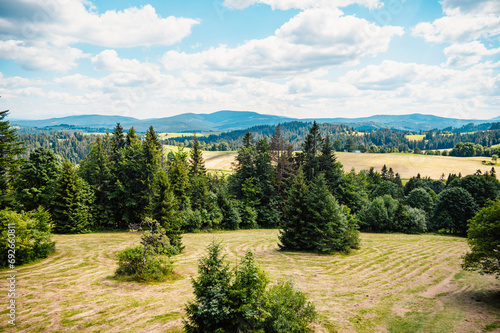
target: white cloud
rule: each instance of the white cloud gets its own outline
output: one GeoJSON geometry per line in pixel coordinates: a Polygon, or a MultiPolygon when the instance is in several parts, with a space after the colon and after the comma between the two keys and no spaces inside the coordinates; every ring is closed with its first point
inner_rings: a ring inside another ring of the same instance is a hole
{"type": "Polygon", "coordinates": [[[334,9],[319,9],[315,8],[305,10],[294,17],[277,30],[273,36],[258,40],[251,40],[236,48],[230,48],[224,45],[201,52],[192,54],[175,51],[170,51],[164,54],[162,62],[167,71],[177,68],[188,68],[226,72],[236,76],[257,77],[265,76],[284,77],[301,73],[305,73],[320,68],[343,64],[353,64],[358,62],[360,58],[369,55],[374,55],[386,51],[393,36],[401,36],[404,30],[400,27],[388,26],[380,27],[363,19],[352,16],[344,16],[340,10],[334,9]]]}
{"type": "Polygon", "coordinates": [[[429,42],[435,42],[439,43],[450,42],[466,42],[481,38],[490,38],[500,35],[500,2],[497,0],[444,0],[442,3],[443,10],[446,16],[437,19],[433,22],[421,22],[414,27],[412,33],[415,36],[422,37],[429,42]]]}
{"type": "Polygon", "coordinates": [[[7,59],[13,59],[19,65],[28,70],[49,70],[65,72],[77,66],[77,60],[87,56],[80,49],[74,48],[68,46],[56,47],[48,43],[38,43],[31,45],[27,45],[23,41],[13,40],[9,40],[5,41],[0,41],[0,58],[7,59]]]}
{"type": "Polygon", "coordinates": [[[284,10],[295,9],[322,8],[333,8],[346,7],[353,4],[357,4],[368,7],[370,9],[380,8],[383,4],[378,0],[225,0],[223,5],[235,9],[243,9],[256,4],[265,4],[270,6],[274,9],[284,10]]]}
{"type": "Polygon", "coordinates": [[[16,1],[0,1],[0,58],[13,59],[22,67],[29,70],[42,70],[67,71],[77,66],[77,61],[84,56],[82,50],[69,46],[78,43],[88,43],[94,45],[109,47],[129,47],[159,45],[171,45],[177,43],[190,34],[193,26],[200,22],[194,19],[170,16],[163,19],[150,4],[139,8],[133,7],[118,11],[107,11],[101,14],[93,11],[93,4],[86,0],[18,0],[16,1]]]}
{"type": "Polygon", "coordinates": [[[158,15],[153,7],[149,4],[139,8],[133,7],[118,11],[114,10],[99,14],[86,7],[89,2],[82,0],[49,1],[45,0],[17,0],[15,4],[3,5],[4,9],[3,18],[0,22],[0,34],[26,40],[50,40],[55,44],[62,44],[66,45],[80,42],[107,47],[128,47],[158,45],[171,45],[178,42],[190,34],[193,26],[199,23],[199,20],[171,16],[164,18],[158,15]]]}
{"type": "Polygon", "coordinates": [[[3,88],[11,88],[31,86],[38,86],[47,84],[48,83],[44,81],[39,79],[30,79],[17,76],[8,77],[4,76],[4,74],[0,72],[0,87],[3,88]]]}
{"type": "Polygon", "coordinates": [[[494,55],[500,53],[500,48],[492,49],[488,49],[481,43],[477,41],[472,41],[474,42],[460,44],[456,43],[444,49],[444,53],[447,57],[447,61],[445,65],[451,67],[462,67],[477,64],[481,61],[483,56],[489,56],[494,55]]]}

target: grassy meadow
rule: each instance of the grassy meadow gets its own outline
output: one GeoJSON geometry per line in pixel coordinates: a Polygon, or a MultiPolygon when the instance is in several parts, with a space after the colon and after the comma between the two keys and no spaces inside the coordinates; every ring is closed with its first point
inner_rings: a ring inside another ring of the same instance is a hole
{"type": "MultiPolygon", "coordinates": [[[[193,297],[190,279],[197,274],[197,261],[205,252],[206,247],[213,239],[224,242],[227,259],[233,267],[248,248],[253,250],[260,265],[268,274],[272,283],[291,278],[316,306],[320,319],[314,326],[314,332],[470,332],[491,331],[500,328],[500,283],[494,277],[460,270],[461,257],[468,247],[464,238],[433,235],[362,234],[362,247],[348,255],[337,254],[327,255],[277,251],[278,230],[246,230],[214,233],[185,234],[183,240],[186,247],[182,254],[175,256],[175,276],[166,282],[148,284],[118,281],[112,277],[117,266],[114,257],[118,251],[139,241],[139,233],[100,233],[80,235],[55,235],[57,251],[47,259],[17,269],[17,332],[181,332],[184,304],[193,297]]],[[[8,331],[5,306],[0,311],[4,318],[0,325],[0,331],[8,331]]],[[[2,270],[0,276],[5,291],[7,270],[2,270]]],[[[1,303],[6,305],[6,293],[0,296],[1,303]]]]}

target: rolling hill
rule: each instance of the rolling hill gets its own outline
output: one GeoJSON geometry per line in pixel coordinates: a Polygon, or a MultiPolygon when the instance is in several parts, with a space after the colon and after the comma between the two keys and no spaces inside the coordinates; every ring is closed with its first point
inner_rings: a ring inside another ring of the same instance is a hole
{"type": "Polygon", "coordinates": [[[386,128],[416,131],[438,128],[459,127],[470,123],[479,124],[491,122],[495,120],[472,120],[440,117],[432,115],[415,114],[405,115],[380,115],[358,118],[314,118],[300,119],[281,116],[261,114],[248,111],[233,111],[225,110],[207,114],[186,113],[169,117],[145,119],[138,119],[131,117],[95,115],[82,115],[40,120],[23,120],[13,119],[10,123],[15,126],[43,129],[50,129],[50,127],[73,127],[70,129],[101,128],[112,129],[119,121],[126,130],[133,126],[139,132],[145,132],[149,126],[153,125],[157,132],[191,132],[195,131],[202,132],[217,131],[217,132],[248,128],[259,125],[275,125],[279,123],[294,121],[311,122],[315,120],[321,123],[333,123],[346,124],[358,129],[371,129],[386,128]]]}

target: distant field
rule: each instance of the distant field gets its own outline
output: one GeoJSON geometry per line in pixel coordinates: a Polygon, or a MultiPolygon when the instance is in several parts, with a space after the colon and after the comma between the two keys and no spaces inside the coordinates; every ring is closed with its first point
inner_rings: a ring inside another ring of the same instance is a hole
{"type": "MultiPolygon", "coordinates": [[[[449,173],[462,173],[462,175],[474,174],[478,169],[485,171],[491,170],[491,166],[482,165],[481,161],[491,159],[483,157],[472,157],[468,158],[458,157],[426,155],[406,154],[362,154],[336,152],[338,159],[343,165],[345,171],[350,171],[353,167],[357,171],[373,167],[380,172],[384,164],[388,167],[392,167],[394,171],[400,174],[402,178],[411,178],[419,173],[423,176],[428,176],[434,179],[439,179],[444,172],[446,178],[449,173]]],[[[206,168],[213,169],[231,170],[231,164],[234,160],[237,154],[236,152],[204,152],[204,157],[206,161],[206,168]]]]}
{"type": "MultiPolygon", "coordinates": [[[[158,133],[158,135],[162,140],[165,139],[193,136],[193,133],[174,133],[171,132],[167,133],[158,133]]],[[[196,133],[197,137],[200,137],[212,135],[212,134],[215,135],[221,134],[218,132],[199,132],[201,133],[196,133]]]]}
{"type": "Polygon", "coordinates": [[[425,135],[418,135],[414,134],[416,135],[407,135],[405,136],[408,140],[413,141],[422,141],[425,137],[425,135]]]}
{"type": "MultiPolygon", "coordinates": [[[[183,242],[186,247],[183,253],[174,257],[176,278],[167,282],[148,284],[115,281],[112,277],[117,266],[114,258],[118,251],[139,241],[139,235],[132,233],[101,233],[81,235],[55,235],[57,251],[47,259],[17,269],[17,332],[180,332],[185,303],[193,297],[190,279],[197,274],[197,260],[204,254],[207,244],[213,240],[223,241],[228,262],[233,266],[248,248],[253,250],[260,265],[268,274],[272,283],[291,278],[316,306],[320,321],[314,327],[317,332],[480,332],[487,328],[498,327],[500,315],[500,282],[493,277],[462,271],[460,257],[468,247],[464,238],[430,235],[362,234],[362,248],[349,255],[324,255],[277,251],[278,230],[246,230],[230,232],[190,234],[184,235],[183,242]]],[[[0,331],[7,330],[6,307],[2,305],[0,331]]],[[[0,303],[5,305],[7,293],[0,294],[0,303]]],[[[7,271],[0,272],[0,281],[6,281],[7,271]]],[[[2,290],[6,291],[6,283],[2,282],[2,290]]]]}

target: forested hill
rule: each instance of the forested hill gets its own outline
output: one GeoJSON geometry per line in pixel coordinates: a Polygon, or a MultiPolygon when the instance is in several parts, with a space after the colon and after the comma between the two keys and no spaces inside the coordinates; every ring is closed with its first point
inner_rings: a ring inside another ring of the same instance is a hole
{"type": "Polygon", "coordinates": [[[417,114],[403,115],[378,115],[360,118],[332,118],[300,119],[274,115],[269,115],[246,111],[220,111],[208,114],[202,114],[188,113],[167,117],[151,119],[137,119],[132,117],[93,115],[83,115],[41,120],[18,120],[14,119],[10,120],[11,125],[26,128],[36,128],[44,130],[81,130],[85,132],[103,132],[112,130],[119,121],[124,128],[134,127],[136,131],[144,133],[152,124],[157,132],[208,132],[212,131],[216,132],[236,130],[240,130],[260,125],[276,125],[280,123],[296,121],[305,122],[311,122],[315,120],[319,123],[346,124],[358,130],[371,130],[385,128],[414,131],[450,128],[457,128],[471,123],[475,126],[495,122],[491,120],[470,120],[447,118],[430,115],[417,114]]]}
{"type": "MultiPolygon", "coordinates": [[[[429,150],[454,148],[458,142],[470,142],[485,147],[489,147],[500,143],[500,123],[477,125],[469,124],[459,128],[449,128],[445,130],[433,130],[414,135],[414,132],[387,129],[387,128],[368,131],[358,131],[354,128],[349,126],[326,123],[319,124],[321,134],[325,137],[327,133],[336,150],[354,150],[378,152],[408,151],[417,148],[421,150],[429,150]],[[374,151],[372,146],[376,146],[374,151]]],[[[200,142],[206,145],[206,149],[215,150],[235,150],[241,146],[243,135],[250,131],[256,140],[264,137],[271,138],[276,129],[276,125],[262,125],[243,130],[232,131],[198,138],[200,142]]],[[[300,149],[300,145],[305,139],[312,124],[296,121],[280,124],[283,137],[289,141],[295,150],[300,149]]],[[[189,145],[193,137],[177,137],[166,141],[167,144],[176,145],[189,145]]]]}

